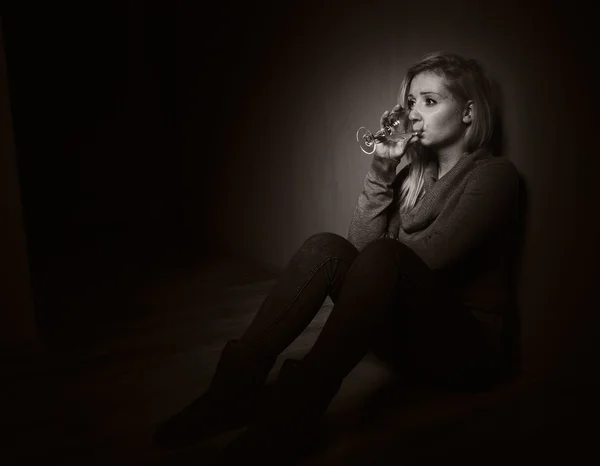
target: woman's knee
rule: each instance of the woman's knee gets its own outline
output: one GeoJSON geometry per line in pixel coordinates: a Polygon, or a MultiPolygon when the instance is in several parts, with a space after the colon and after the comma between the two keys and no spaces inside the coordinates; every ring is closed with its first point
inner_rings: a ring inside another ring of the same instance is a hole
{"type": "Polygon", "coordinates": [[[310,236],[304,243],[301,248],[304,252],[317,253],[324,256],[345,259],[351,262],[358,254],[358,250],[345,238],[337,234],[329,232],[322,232],[310,236]]]}

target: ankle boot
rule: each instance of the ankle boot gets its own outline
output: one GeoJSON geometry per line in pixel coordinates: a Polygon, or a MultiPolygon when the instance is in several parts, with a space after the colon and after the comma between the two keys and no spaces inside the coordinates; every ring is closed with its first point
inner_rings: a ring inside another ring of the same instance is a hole
{"type": "Polygon", "coordinates": [[[252,425],[243,433],[229,444],[222,453],[218,464],[222,466],[245,464],[256,461],[257,464],[282,465],[291,460],[307,442],[315,432],[331,401],[340,388],[343,379],[315,372],[307,367],[300,361],[289,359],[284,362],[277,380],[273,387],[273,395],[252,425]]]}
{"type": "Polygon", "coordinates": [[[192,403],[159,426],[153,436],[152,443],[157,446],[169,449],[184,447],[216,435],[245,426],[252,420],[262,402],[262,398],[266,396],[264,383],[276,359],[263,356],[237,340],[231,340],[225,346],[221,354],[215,373],[207,391],[192,403]]]}

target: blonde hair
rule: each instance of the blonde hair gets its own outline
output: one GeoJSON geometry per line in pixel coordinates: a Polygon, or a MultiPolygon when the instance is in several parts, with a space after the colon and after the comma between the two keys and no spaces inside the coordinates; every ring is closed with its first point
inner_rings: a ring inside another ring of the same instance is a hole
{"type": "MultiPolygon", "coordinates": [[[[404,108],[408,108],[408,92],[412,81],[415,76],[424,72],[431,72],[437,74],[445,79],[447,88],[460,103],[465,103],[470,99],[473,103],[473,115],[472,122],[465,132],[466,149],[469,153],[484,147],[489,148],[495,140],[494,132],[497,120],[497,110],[493,97],[492,83],[477,60],[464,58],[456,54],[440,52],[434,52],[426,55],[408,70],[402,82],[399,93],[398,101],[404,108]]],[[[431,151],[416,143],[408,149],[406,155],[410,164],[408,175],[401,186],[400,197],[400,212],[405,213],[411,210],[425,193],[424,188],[425,169],[435,158],[431,151]]]]}

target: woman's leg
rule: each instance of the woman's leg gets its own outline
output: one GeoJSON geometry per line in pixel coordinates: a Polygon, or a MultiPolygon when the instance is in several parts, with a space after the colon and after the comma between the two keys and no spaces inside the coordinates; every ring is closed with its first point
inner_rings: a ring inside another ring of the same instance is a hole
{"type": "Polygon", "coordinates": [[[409,296],[427,293],[428,283],[421,278],[427,274],[428,268],[412,250],[403,244],[393,239],[379,239],[368,244],[356,258],[346,276],[344,286],[317,340],[302,362],[307,366],[314,368],[320,372],[334,374],[338,377],[344,378],[363,357],[372,345],[382,327],[390,326],[392,318],[396,319],[409,296]]]}
{"type": "MultiPolygon", "coordinates": [[[[260,420],[228,447],[224,453],[223,464],[237,464],[244,459],[251,458],[280,465],[285,456],[292,454],[324,412],[339,389],[343,379],[373,346],[374,341],[381,336],[381,328],[408,328],[402,335],[410,344],[398,343],[398,352],[423,349],[423,354],[416,359],[423,369],[437,375],[455,375],[466,364],[471,364],[470,356],[486,350],[475,322],[466,318],[466,313],[459,313],[456,301],[452,296],[439,297],[440,288],[426,264],[408,247],[392,239],[380,239],[369,244],[357,255],[347,273],[332,310],[315,344],[301,361],[286,360],[277,382],[279,389],[275,398],[260,420]],[[430,306],[434,302],[443,303],[433,312],[419,314],[417,308],[430,306]],[[462,332],[450,337],[446,335],[454,329],[462,332]],[[419,326],[405,327],[414,322],[419,322],[419,326]],[[407,335],[413,330],[425,333],[407,335]]],[[[404,359],[411,360],[412,353],[404,359]]]]}
{"type": "Polygon", "coordinates": [[[443,290],[425,263],[408,247],[392,239],[380,239],[369,244],[357,255],[347,273],[332,310],[315,344],[301,361],[285,360],[277,384],[280,390],[262,417],[224,451],[223,464],[236,464],[250,458],[262,461],[266,464],[282,464],[286,456],[293,453],[325,411],[340,387],[342,380],[357,364],[381,335],[382,328],[403,329],[394,343],[393,352],[397,353],[427,374],[445,381],[462,379],[466,368],[473,368],[482,360],[480,356],[491,352],[475,319],[469,319],[467,313],[461,310],[453,296],[438,294],[443,290]]]}
{"type": "Polygon", "coordinates": [[[264,394],[263,385],[277,357],[307,326],[321,307],[325,298],[329,294],[332,300],[336,300],[348,269],[358,252],[353,245],[339,235],[328,233],[320,233],[312,236],[299,248],[267,297],[247,330],[240,339],[228,341],[222,352],[209,388],[199,398],[159,426],[154,436],[154,444],[169,448],[177,448],[246,424],[257,414],[264,394]]]}
{"type": "Polygon", "coordinates": [[[286,456],[293,453],[318,421],[339,389],[343,379],[362,358],[369,348],[378,329],[389,314],[389,310],[398,303],[399,295],[413,285],[405,258],[413,251],[392,239],[374,241],[365,247],[355,258],[346,274],[333,308],[313,347],[301,361],[285,360],[277,380],[275,396],[258,421],[226,448],[222,464],[237,464],[246,457],[268,464],[285,464],[286,456]]]}
{"type": "Polygon", "coordinates": [[[469,310],[462,306],[452,290],[444,286],[416,253],[400,242],[390,239],[383,239],[370,243],[357,257],[346,275],[344,286],[332,311],[316,342],[303,361],[304,365],[344,378],[370,349],[387,352],[391,361],[397,366],[414,375],[452,386],[467,386],[477,382],[478,377],[485,378],[493,375],[501,364],[501,349],[492,331],[474,317],[469,310]]]}
{"type": "Polygon", "coordinates": [[[325,298],[329,295],[334,303],[337,301],[347,272],[358,253],[355,247],[345,238],[333,233],[320,233],[309,237],[293,256],[253,319],[248,328],[240,338],[241,342],[265,354],[272,356],[278,355],[297,338],[312,320],[323,304],[325,298]]]}

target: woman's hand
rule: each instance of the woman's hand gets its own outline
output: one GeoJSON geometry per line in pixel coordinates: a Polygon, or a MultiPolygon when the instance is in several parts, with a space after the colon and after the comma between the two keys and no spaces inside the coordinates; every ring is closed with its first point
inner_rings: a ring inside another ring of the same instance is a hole
{"type": "Polygon", "coordinates": [[[375,150],[374,154],[380,157],[400,160],[405,154],[407,149],[410,145],[418,140],[418,136],[414,135],[410,131],[407,135],[408,128],[407,127],[408,123],[405,118],[395,118],[391,120],[389,115],[397,114],[403,111],[402,106],[398,104],[391,111],[385,111],[380,120],[380,127],[393,126],[392,123],[398,119],[398,123],[394,128],[395,130],[393,136],[382,138],[376,141],[375,150]]]}

